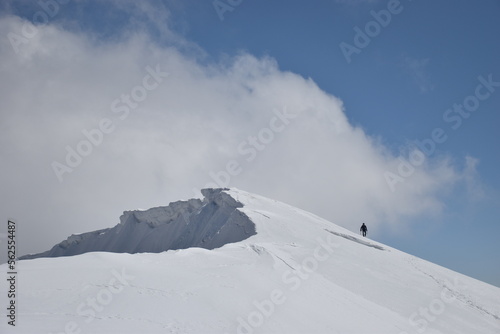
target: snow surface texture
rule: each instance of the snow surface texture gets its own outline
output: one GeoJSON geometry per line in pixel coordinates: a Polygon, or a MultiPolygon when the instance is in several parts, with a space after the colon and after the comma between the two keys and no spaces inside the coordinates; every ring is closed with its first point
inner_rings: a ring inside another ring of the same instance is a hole
{"type": "Polygon", "coordinates": [[[196,199],[171,203],[167,206],[154,208],[144,211],[126,211],[120,218],[120,223],[113,228],[100,230],[72,236],[55,246],[50,250],[42,253],[24,256],[19,259],[32,259],[42,257],[48,257],[71,256],[96,251],[101,251],[121,253],[133,253],[152,252],[157,253],[168,250],[183,249],[191,247],[199,247],[209,249],[220,247],[227,243],[240,241],[247,238],[255,233],[255,227],[251,220],[236,208],[244,206],[219,189],[205,189],[201,191],[205,197],[204,201],[196,199]]]}
{"type": "MultiPolygon", "coordinates": [[[[222,216],[204,222],[221,222],[223,213],[237,217],[248,217],[254,225],[256,234],[211,250],[194,247],[157,253],[123,254],[96,252],[69,257],[47,258],[19,261],[18,315],[16,328],[8,327],[5,315],[0,325],[0,333],[371,333],[397,334],[424,333],[500,333],[500,289],[493,286],[420,259],[356,234],[309,213],[282,203],[235,189],[205,191],[205,204],[197,202],[179,205],[194,215],[213,201],[231,201],[233,210],[215,210],[222,216]]],[[[146,222],[159,227],[177,216],[166,209],[165,218],[157,212],[148,210],[147,219],[141,216],[139,225],[146,222]]],[[[195,233],[211,230],[210,226],[199,226],[185,239],[196,240],[195,233]]],[[[7,281],[1,279],[0,288],[5,292],[7,281]]],[[[126,227],[128,220],[122,220],[122,225],[126,227]]],[[[227,233],[232,237],[239,233],[227,233]]],[[[6,265],[0,267],[6,273],[6,265]]]]}

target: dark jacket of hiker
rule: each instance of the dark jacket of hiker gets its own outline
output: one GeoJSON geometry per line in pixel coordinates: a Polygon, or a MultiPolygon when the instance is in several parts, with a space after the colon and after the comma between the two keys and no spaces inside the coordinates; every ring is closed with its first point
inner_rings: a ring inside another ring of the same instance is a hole
{"type": "Polygon", "coordinates": [[[367,226],[363,223],[360,229],[360,231],[364,232],[363,233],[363,236],[365,236],[367,231],[367,226]]]}

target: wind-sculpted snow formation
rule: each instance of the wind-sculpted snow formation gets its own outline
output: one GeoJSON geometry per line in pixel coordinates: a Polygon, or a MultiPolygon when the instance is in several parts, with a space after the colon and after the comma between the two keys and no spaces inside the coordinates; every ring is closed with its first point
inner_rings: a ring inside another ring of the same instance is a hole
{"type": "Polygon", "coordinates": [[[32,259],[42,257],[48,257],[71,256],[96,251],[103,251],[119,253],[138,253],[147,252],[158,253],[163,251],[198,247],[208,249],[218,248],[225,244],[243,240],[256,233],[254,225],[248,217],[239,210],[243,205],[230,196],[221,189],[203,189],[204,201],[197,199],[174,202],[165,207],[158,207],[143,211],[126,211],[120,218],[120,223],[114,227],[71,236],[47,251],[42,253],[23,256],[19,259],[32,259]]]}

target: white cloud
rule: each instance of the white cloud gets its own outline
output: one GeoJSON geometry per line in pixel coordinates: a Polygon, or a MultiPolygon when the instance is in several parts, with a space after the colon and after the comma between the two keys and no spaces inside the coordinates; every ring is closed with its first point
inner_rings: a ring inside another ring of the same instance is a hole
{"type": "Polygon", "coordinates": [[[483,199],[486,195],[478,175],[477,168],[478,163],[479,165],[479,160],[475,158],[470,156],[465,156],[465,168],[461,176],[465,184],[466,188],[466,192],[469,196],[469,200],[476,201],[483,199]]]}
{"type": "MultiPolygon", "coordinates": [[[[200,188],[213,180],[210,174],[226,170],[228,162],[236,160],[242,171],[231,179],[230,185],[285,201],[323,216],[341,225],[356,228],[362,222],[396,225],[408,218],[441,210],[440,192],[457,181],[457,172],[447,160],[436,160],[419,168],[391,193],[383,173],[396,168],[399,160],[382,145],[348,122],[340,100],[324,92],[311,80],[279,69],[275,59],[242,54],[224,63],[203,65],[196,60],[197,52],[187,54],[172,46],[183,42],[180,37],[169,31],[174,42],[161,47],[143,33],[133,34],[119,42],[93,43],[84,34],[66,32],[55,26],[40,27],[40,34],[26,45],[21,55],[16,55],[5,38],[0,43],[1,70],[0,95],[0,156],[1,176],[0,211],[20,221],[19,233],[25,241],[21,245],[24,252],[42,251],[67,235],[114,225],[123,210],[165,205],[170,201],[193,197],[193,188],[200,188]],[[115,127],[82,163],[60,183],[51,167],[53,161],[64,163],[67,144],[73,148],[84,138],[82,130],[96,128],[103,118],[111,119],[115,127]],[[111,109],[112,102],[143,83],[147,66],[157,66],[169,74],[123,121],[111,109]],[[286,111],[298,115],[285,121],[275,115],[286,111]],[[252,150],[252,137],[260,134],[262,141],[252,150]]],[[[19,31],[25,22],[16,17],[8,16],[0,19],[0,31],[3,36],[12,31],[19,31]]]]}

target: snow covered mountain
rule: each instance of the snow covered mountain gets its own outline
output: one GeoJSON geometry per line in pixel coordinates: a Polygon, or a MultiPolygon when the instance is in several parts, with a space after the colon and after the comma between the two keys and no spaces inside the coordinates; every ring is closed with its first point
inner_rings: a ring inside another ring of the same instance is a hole
{"type": "MultiPolygon", "coordinates": [[[[71,237],[49,251],[33,257],[69,255],[98,250],[109,252],[92,252],[79,255],[18,261],[18,317],[15,329],[7,324],[4,306],[0,333],[375,333],[394,334],[427,333],[500,333],[500,289],[420,259],[358,235],[314,215],[286,204],[234,189],[204,190],[205,201],[194,200],[172,203],[167,207],[125,213],[116,227],[71,237]]],[[[4,279],[0,284],[3,292],[9,283],[4,279]]],[[[0,268],[6,273],[6,264],[0,268]]]]}

